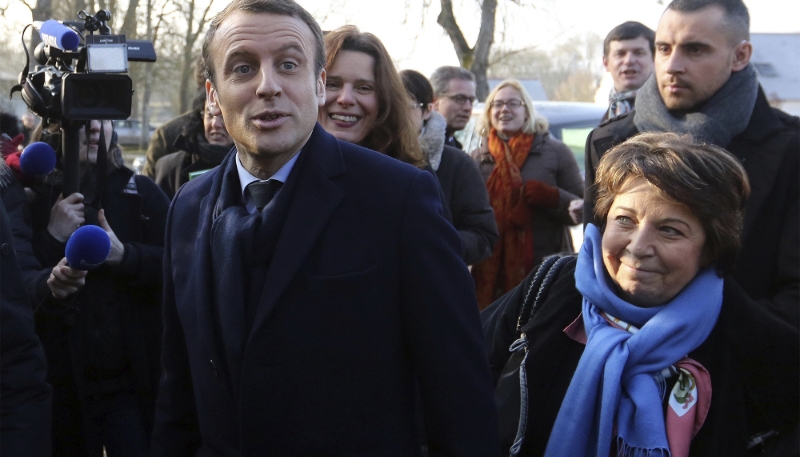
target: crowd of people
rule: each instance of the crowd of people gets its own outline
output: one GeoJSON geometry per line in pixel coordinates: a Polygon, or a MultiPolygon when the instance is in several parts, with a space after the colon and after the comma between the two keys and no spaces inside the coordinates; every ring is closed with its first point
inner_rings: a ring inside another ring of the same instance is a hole
{"type": "Polygon", "coordinates": [[[396,68],[380,38],[350,25],[326,32],[295,0],[233,0],[210,23],[196,67],[197,92],[190,110],[160,127],[151,139],[142,176],[127,168],[111,120],[93,120],[80,124],[78,191],[71,190],[61,121],[26,113],[21,123],[3,113],[0,173],[1,332],[0,450],[4,456],[408,455],[413,456],[796,456],[800,448],[800,120],[769,106],[750,59],[749,14],[741,0],[672,0],[654,31],[634,21],[615,26],[603,44],[603,63],[614,81],[607,112],[586,140],[585,178],[570,148],[554,136],[520,81],[507,78],[489,92],[475,128],[483,139],[476,149],[465,152],[455,134],[466,126],[478,101],[474,74],[460,67],[442,66],[431,75],[396,68]],[[69,238],[85,224],[102,228],[111,249],[101,265],[87,271],[67,261],[69,238]],[[57,150],[57,169],[43,176],[27,176],[20,165],[22,147],[38,140],[57,150]],[[569,227],[584,224],[584,242],[575,254],[569,227]]]}

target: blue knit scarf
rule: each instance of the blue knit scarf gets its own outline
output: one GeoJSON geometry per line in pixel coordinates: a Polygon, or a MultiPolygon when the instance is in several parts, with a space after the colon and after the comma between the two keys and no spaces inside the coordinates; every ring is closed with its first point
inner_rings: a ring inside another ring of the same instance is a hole
{"type": "Polygon", "coordinates": [[[583,296],[583,319],[588,340],[555,422],[545,456],[587,456],[608,457],[616,429],[616,447],[623,456],[669,456],[662,405],[664,386],[660,373],[699,346],[708,336],[716,323],[722,303],[723,280],[711,269],[703,269],[670,303],[652,308],[640,308],[624,301],[617,296],[603,262],[600,231],[591,223],[586,228],[583,246],[579,254],[575,272],[576,286],[583,296]],[[610,326],[601,314],[602,311],[641,328],[635,334],[610,326]]]}

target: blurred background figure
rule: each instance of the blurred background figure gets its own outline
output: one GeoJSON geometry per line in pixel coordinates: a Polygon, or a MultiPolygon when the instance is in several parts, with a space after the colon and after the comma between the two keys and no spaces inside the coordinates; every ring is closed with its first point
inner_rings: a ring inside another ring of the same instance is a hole
{"type": "Polygon", "coordinates": [[[574,252],[568,226],[581,221],[583,182],[575,157],[569,147],[549,135],[547,119],[537,115],[527,91],[516,80],[510,79],[502,82],[488,95],[478,129],[485,138],[480,147],[470,153],[479,165],[495,215],[499,232],[499,239],[490,258],[474,266],[473,273],[476,283],[479,305],[483,308],[517,285],[546,256],[557,253],[574,252]]]}
{"type": "MultiPolygon", "coordinates": [[[[152,135],[146,154],[146,162],[142,170],[142,174],[151,178],[155,178],[155,165],[160,158],[168,154],[179,150],[174,143],[192,121],[197,110],[192,107],[192,109],[169,121],[158,128],[152,135]]],[[[195,67],[194,71],[197,88],[197,96],[201,93],[205,94],[205,66],[201,55],[195,61],[195,67]]]]}
{"type": "Polygon", "coordinates": [[[471,117],[473,106],[476,100],[476,87],[474,74],[463,67],[443,66],[435,70],[431,77],[434,94],[433,109],[444,117],[446,121],[445,144],[463,150],[462,144],[454,137],[455,132],[464,129],[471,117]]]}
{"type": "Polygon", "coordinates": [[[155,181],[171,200],[179,188],[190,179],[190,173],[206,171],[218,165],[233,146],[233,141],[226,129],[222,116],[214,116],[208,112],[205,92],[198,92],[193,102],[194,116],[174,142],[174,146],[178,151],[165,155],[156,162],[155,173],[155,181]]]}
{"type": "MultiPolygon", "coordinates": [[[[32,185],[30,204],[34,252],[42,266],[53,269],[47,282],[52,294],[35,310],[36,330],[42,342],[48,362],[48,381],[53,387],[53,455],[101,457],[105,448],[108,457],[147,455],[160,372],[161,298],[163,243],[168,199],[149,178],[137,175],[124,166],[111,121],[91,121],[81,130],[79,155],[81,164],[80,192],[62,196],[63,173],[59,169],[32,185]],[[65,244],[75,230],[86,224],[98,225],[107,233],[111,242],[111,250],[106,260],[83,277],[66,264],[65,244]]],[[[59,146],[58,124],[34,131],[33,139],[59,146]]]]}
{"type": "Polygon", "coordinates": [[[630,111],[634,108],[637,91],[652,74],[654,70],[655,32],[639,22],[628,21],[612,29],[604,40],[603,55],[603,64],[613,79],[614,85],[609,95],[609,109],[601,121],[619,116],[630,111]]]}
{"type": "Polygon", "coordinates": [[[30,143],[31,134],[38,124],[40,119],[30,111],[26,111],[21,118],[22,128],[22,132],[24,136],[24,146],[30,143]]]}
{"type": "Polygon", "coordinates": [[[433,90],[430,83],[424,75],[413,70],[404,70],[399,73],[411,101],[409,109],[414,125],[419,134],[419,141],[428,163],[434,171],[445,197],[443,204],[447,206],[452,217],[454,226],[459,232],[464,247],[463,260],[469,265],[477,263],[489,257],[498,237],[497,227],[486,189],[477,166],[469,156],[459,149],[445,145],[446,122],[443,116],[432,110],[433,102],[433,90]]]}

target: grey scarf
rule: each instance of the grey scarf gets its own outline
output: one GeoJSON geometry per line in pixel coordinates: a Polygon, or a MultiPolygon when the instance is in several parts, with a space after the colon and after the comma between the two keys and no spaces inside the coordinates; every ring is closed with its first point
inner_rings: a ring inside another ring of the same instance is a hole
{"type": "Polygon", "coordinates": [[[612,119],[630,111],[633,109],[632,102],[636,99],[637,90],[633,90],[621,92],[617,92],[613,87],[609,95],[609,100],[608,119],[612,119]]]}
{"type": "Polygon", "coordinates": [[[441,162],[441,158],[445,141],[445,131],[447,123],[443,116],[437,112],[433,111],[429,120],[428,120],[419,136],[421,148],[426,155],[431,166],[434,171],[438,170],[441,162]]]}
{"type": "Polygon", "coordinates": [[[684,113],[672,112],[667,109],[660,94],[653,74],[639,90],[637,97],[634,122],[640,132],[662,131],[692,134],[696,140],[708,142],[721,147],[727,147],[733,137],[743,132],[749,123],[758,93],[759,84],[752,64],[748,64],[743,70],[733,73],[727,82],[708,100],[704,103],[699,111],[684,113]]]}

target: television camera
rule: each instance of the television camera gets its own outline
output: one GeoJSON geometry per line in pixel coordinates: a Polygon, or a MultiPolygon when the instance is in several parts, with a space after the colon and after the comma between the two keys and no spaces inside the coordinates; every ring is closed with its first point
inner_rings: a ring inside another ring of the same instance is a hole
{"type": "MultiPolygon", "coordinates": [[[[125,35],[113,35],[107,23],[112,19],[109,10],[100,10],[93,16],[81,10],[77,15],[80,20],[61,22],[54,20],[35,22],[23,30],[23,46],[25,30],[32,25],[37,30],[42,40],[32,53],[37,63],[30,72],[30,54],[26,45],[26,64],[19,76],[18,83],[11,90],[10,97],[17,91],[31,110],[49,123],[56,122],[60,123],[64,171],[63,193],[68,195],[79,190],[79,129],[91,120],[112,120],[127,119],[131,113],[133,90],[132,82],[128,74],[128,61],[155,62],[156,56],[152,42],[144,40],[126,40],[125,35]]],[[[98,165],[105,163],[105,154],[98,154],[98,165]]],[[[101,151],[105,150],[105,141],[101,139],[101,151]]]]}

